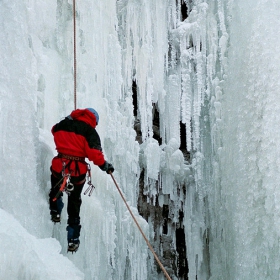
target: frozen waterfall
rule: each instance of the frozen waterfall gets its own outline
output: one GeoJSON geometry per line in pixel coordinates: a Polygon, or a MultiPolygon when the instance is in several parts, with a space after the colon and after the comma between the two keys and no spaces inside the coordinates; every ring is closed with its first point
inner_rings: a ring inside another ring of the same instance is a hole
{"type": "MultiPolygon", "coordinates": [[[[280,51],[280,4],[279,0],[152,0],[76,0],[77,46],[77,104],[79,108],[94,107],[100,115],[100,123],[97,130],[101,138],[105,156],[115,167],[114,175],[141,227],[173,280],[222,280],[279,279],[280,191],[278,185],[280,153],[280,128],[280,51]]],[[[91,197],[83,196],[81,211],[81,245],[77,254],[67,254],[66,227],[67,216],[64,208],[61,224],[53,225],[49,218],[48,195],[50,187],[50,161],[56,153],[50,131],[52,126],[73,111],[73,0],[0,0],[0,7],[0,149],[0,218],[0,280],[14,279],[59,280],[65,279],[108,280],[161,280],[165,279],[125,206],[110,177],[92,165],[92,181],[96,189],[91,197]]]]}

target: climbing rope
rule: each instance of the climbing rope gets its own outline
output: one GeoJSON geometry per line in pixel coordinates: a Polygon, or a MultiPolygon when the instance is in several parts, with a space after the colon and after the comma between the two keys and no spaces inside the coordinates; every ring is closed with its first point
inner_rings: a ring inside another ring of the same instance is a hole
{"type": "Polygon", "coordinates": [[[74,76],[74,108],[76,111],[77,106],[76,97],[76,65],[76,4],[75,0],[73,0],[73,26],[74,40],[73,44],[74,44],[74,76]]]}
{"type": "Polygon", "coordinates": [[[155,252],[152,247],[150,243],[145,235],[136,219],[131,210],[118,185],[112,173],[110,173],[111,176],[114,182],[116,187],[122,198],[128,210],[137,226],[142,235],[146,242],[148,246],[155,258],[157,262],[162,270],[164,274],[168,280],[172,280],[163,266],[155,252]]]}

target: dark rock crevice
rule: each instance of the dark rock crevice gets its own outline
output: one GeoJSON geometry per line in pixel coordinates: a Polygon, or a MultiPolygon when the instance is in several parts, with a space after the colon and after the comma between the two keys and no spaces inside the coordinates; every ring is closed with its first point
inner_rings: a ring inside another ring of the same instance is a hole
{"type": "MultiPolygon", "coordinates": [[[[185,229],[183,223],[184,214],[183,213],[183,209],[180,209],[178,214],[177,223],[174,222],[174,211],[175,207],[174,202],[170,199],[169,195],[165,195],[168,203],[161,206],[160,207],[158,199],[159,195],[163,195],[160,189],[158,195],[151,199],[144,191],[148,188],[145,185],[145,170],[143,169],[140,176],[139,183],[138,210],[139,214],[153,227],[153,234],[154,238],[150,241],[161,262],[171,277],[176,275],[176,279],[183,280],[188,279],[188,272],[187,251],[185,239],[185,229]]],[[[157,266],[157,272],[161,274],[161,268],[155,263],[157,266]]]]}

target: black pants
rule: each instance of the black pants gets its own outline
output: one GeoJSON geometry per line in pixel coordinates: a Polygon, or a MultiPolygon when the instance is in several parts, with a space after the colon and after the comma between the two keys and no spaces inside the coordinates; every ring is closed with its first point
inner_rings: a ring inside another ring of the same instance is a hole
{"type": "MultiPolygon", "coordinates": [[[[77,177],[72,177],[70,178],[70,182],[74,185],[74,189],[73,190],[68,197],[67,209],[68,217],[68,224],[80,224],[80,208],[82,203],[81,194],[85,181],[86,174],[83,174],[77,177]]],[[[63,207],[62,198],[63,194],[61,193],[60,197],[55,201],[53,201],[53,199],[56,195],[58,192],[62,182],[62,175],[58,173],[56,173],[51,175],[51,186],[52,184],[51,190],[49,194],[49,200],[51,213],[53,212],[57,212],[60,214],[63,207]]]]}

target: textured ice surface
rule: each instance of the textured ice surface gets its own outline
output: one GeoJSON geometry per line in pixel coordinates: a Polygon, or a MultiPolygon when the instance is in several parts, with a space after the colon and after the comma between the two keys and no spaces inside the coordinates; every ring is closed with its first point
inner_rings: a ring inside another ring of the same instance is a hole
{"type": "MultiPolygon", "coordinates": [[[[77,104],[78,108],[93,107],[99,112],[100,120],[97,130],[101,138],[105,157],[116,168],[114,175],[139,222],[174,279],[187,276],[191,279],[279,279],[279,207],[280,195],[277,184],[279,175],[279,64],[279,1],[250,0],[178,1],[119,0],[95,1],[84,0],[77,3],[77,104]],[[134,112],[135,88],[137,92],[137,113],[134,112]],[[155,108],[159,114],[155,122],[155,108]]],[[[54,227],[50,221],[47,201],[49,186],[49,165],[55,151],[50,130],[53,125],[73,110],[73,32],[72,1],[4,0],[0,2],[0,173],[1,273],[8,279],[55,279],[50,272],[55,262],[61,263],[57,275],[66,275],[70,270],[79,279],[150,279],[164,279],[163,275],[158,273],[144,240],[135,226],[110,177],[98,168],[92,167],[92,181],[96,188],[92,197],[83,197],[81,245],[77,254],[66,255],[66,211],[63,212],[62,223],[54,227]]]]}

